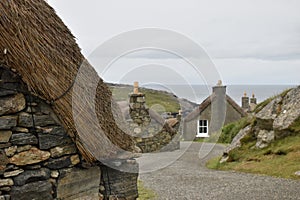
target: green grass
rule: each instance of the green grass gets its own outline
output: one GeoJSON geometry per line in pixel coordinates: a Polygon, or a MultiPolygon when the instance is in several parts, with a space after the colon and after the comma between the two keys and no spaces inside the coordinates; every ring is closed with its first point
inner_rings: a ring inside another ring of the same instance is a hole
{"type": "Polygon", "coordinates": [[[219,143],[231,143],[231,142],[236,135],[237,135],[239,131],[247,126],[252,123],[253,123],[254,119],[252,118],[245,117],[235,122],[225,125],[222,129],[221,135],[220,136],[218,140],[219,143]]]}
{"type": "MultiPolygon", "coordinates": [[[[162,91],[153,90],[144,88],[140,88],[139,91],[145,94],[146,104],[148,107],[153,109],[160,114],[164,112],[178,112],[179,109],[180,111],[180,105],[176,97],[169,93],[162,91]]],[[[132,92],[133,91],[133,87],[129,86],[115,87],[110,86],[111,92],[112,90],[113,98],[117,101],[127,101],[128,99],[128,94],[132,92]]]]}
{"type": "Polygon", "coordinates": [[[272,176],[285,178],[300,179],[300,178],[294,175],[295,172],[300,170],[300,135],[293,136],[289,136],[271,143],[269,147],[263,149],[259,149],[253,148],[255,141],[253,140],[244,141],[242,147],[231,151],[229,154],[229,162],[227,162],[220,164],[219,161],[220,158],[215,158],[208,161],[206,166],[211,169],[228,170],[232,170],[252,173],[268,175],[272,176]]]}
{"type": "Polygon", "coordinates": [[[146,188],[145,187],[140,179],[139,181],[138,179],[138,189],[139,195],[138,200],[152,200],[156,198],[156,194],[151,190],[146,188]]]}

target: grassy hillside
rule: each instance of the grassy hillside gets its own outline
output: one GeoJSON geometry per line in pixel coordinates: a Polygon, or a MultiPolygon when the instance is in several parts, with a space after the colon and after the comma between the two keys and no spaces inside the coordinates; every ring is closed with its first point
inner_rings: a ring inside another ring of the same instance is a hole
{"type": "MultiPolygon", "coordinates": [[[[155,105],[155,109],[158,113],[169,112],[178,112],[179,109],[180,111],[180,105],[178,100],[177,97],[170,93],[168,93],[163,91],[151,90],[153,89],[140,88],[139,91],[145,94],[146,102],[147,106],[150,108],[155,105]]],[[[133,91],[133,87],[128,85],[115,85],[109,84],[110,88],[112,92],[113,96],[116,101],[127,101],[128,99],[128,94],[132,92],[133,91]]]]}

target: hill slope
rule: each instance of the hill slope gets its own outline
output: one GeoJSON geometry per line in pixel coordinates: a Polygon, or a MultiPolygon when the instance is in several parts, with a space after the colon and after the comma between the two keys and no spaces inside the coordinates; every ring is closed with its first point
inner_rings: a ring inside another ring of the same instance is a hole
{"type": "MultiPolygon", "coordinates": [[[[281,94],[273,97],[267,100],[258,106],[255,113],[247,119],[248,121],[241,129],[234,138],[231,144],[226,149],[220,162],[217,160],[213,160],[208,163],[208,166],[212,168],[223,169],[230,169],[248,172],[264,174],[288,178],[300,179],[300,176],[296,175],[300,172],[300,86],[286,91],[281,94]]],[[[236,126],[242,122],[238,122],[230,126],[236,126]]],[[[228,131],[226,128],[222,130],[228,131]]]]}

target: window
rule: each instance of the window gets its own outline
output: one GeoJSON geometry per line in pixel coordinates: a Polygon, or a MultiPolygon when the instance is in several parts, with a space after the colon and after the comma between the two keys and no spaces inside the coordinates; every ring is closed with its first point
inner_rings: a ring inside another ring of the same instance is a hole
{"type": "Polygon", "coordinates": [[[197,135],[195,136],[200,137],[208,137],[208,120],[198,120],[198,126],[197,135]]]}

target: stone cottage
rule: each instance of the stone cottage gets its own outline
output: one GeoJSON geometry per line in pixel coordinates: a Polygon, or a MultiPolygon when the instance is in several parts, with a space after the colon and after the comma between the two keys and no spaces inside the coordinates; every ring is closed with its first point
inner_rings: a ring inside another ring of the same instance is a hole
{"type": "Polygon", "coordinates": [[[114,198],[123,199],[137,199],[137,186],[138,166],[134,159],[135,153],[139,151],[135,144],[133,137],[125,133],[122,127],[122,118],[117,105],[112,100],[112,94],[93,68],[84,58],[73,36],[52,8],[43,0],[0,1],[0,148],[0,199],[110,199],[114,198]]]}
{"type": "Polygon", "coordinates": [[[184,140],[193,140],[197,137],[208,137],[212,134],[220,130],[222,126],[246,116],[246,112],[230,97],[226,93],[226,86],[223,86],[221,80],[217,85],[213,87],[213,93],[208,97],[194,110],[184,118],[183,136],[184,140]]]}

